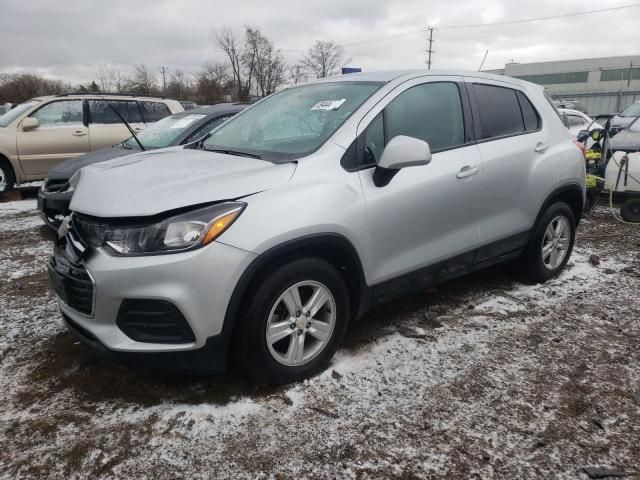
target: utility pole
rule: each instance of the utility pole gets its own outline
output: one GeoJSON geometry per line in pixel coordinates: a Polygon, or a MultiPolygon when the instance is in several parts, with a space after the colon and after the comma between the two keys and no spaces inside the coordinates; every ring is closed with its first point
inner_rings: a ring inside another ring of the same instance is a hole
{"type": "Polygon", "coordinates": [[[630,64],[628,72],[627,87],[630,87],[630,85],[632,77],[633,66],[633,62],[630,62],[630,64]]]}
{"type": "Polygon", "coordinates": [[[162,73],[163,89],[163,95],[166,91],[166,71],[168,70],[167,67],[163,66],[161,66],[160,69],[161,75],[162,73]]]}
{"type": "Polygon", "coordinates": [[[427,50],[428,56],[427,63],[429,71],[431,67],[431,59],[432,53],[436,53],[435,52],[432,47],[434,41],[433,38],[433,33],[435,29],[434,27],[430,26],[428,26],[429,36],[427,42],[428,40],[428,46],[427,50]]]}

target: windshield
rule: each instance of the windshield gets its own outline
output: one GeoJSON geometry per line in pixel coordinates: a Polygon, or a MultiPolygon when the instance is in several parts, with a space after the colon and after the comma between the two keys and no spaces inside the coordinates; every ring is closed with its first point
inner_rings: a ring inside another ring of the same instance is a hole
{"type": "Polygon", "coordinates": [[[339,82],[314,84],[288,88],[269,97],[229,121],[211,134],[202,147],[208,150],[217,150],[254,155],[273,162],[284,161],[304,156],[318,149],[344,122],[362,103],[381,87],[382,83],[345,81],[339,82]]]}
{"type": "Polygon", "coordinates": [[[640,102],[636,103],[634,103],[629,106],[621,112],[620,116],[626,117],[635,116],[640,116],[640,102]]]}
{"type": "Polygon", "coordinates": [[[6,127],[22,114],[29,109],[35,105],[40,102],[37,100],[31,100],[17,106],[0,117],[0,127],[6,127]]]}
{"type": "Polygon", "coordinates": [[[627,128],[628,131],[635,133],[640,133],[640,119],[636,118],[627,128]]]}
{"type": "MultiPolygon", "coordinates": [[[[192,114],[188,115],[180,114],[166,117],[158,121],[137,134],[138,139],[146,149],[151,149],[164,148],[170,146],[181,134],[195,123],[206,117],[204,114],[192,114]]],[[[140,148],[134,138],[130,137],[124,144],[125,147],[136,148],[140,148]]]]}

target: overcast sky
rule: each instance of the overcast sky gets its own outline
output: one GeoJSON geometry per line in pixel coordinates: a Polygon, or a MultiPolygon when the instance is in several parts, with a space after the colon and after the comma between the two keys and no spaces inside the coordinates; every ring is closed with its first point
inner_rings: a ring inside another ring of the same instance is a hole
{"type": "MultiPolygon", "coordinates": [[[[87,82],[94,79],[98,64],[114,64],[128,74],[133,63],[143,63],[157,72],[161,66],[195,73],[203,63],[225,59],[212,42],[214,30],[226,25],[241,33],[244,25],[258,27],[283,53],[288,62],[294,63],[316,39],[332,40],[344,45],[351,64],[367,70],[425,67],[426,34],[422,33],[376,42],[356,43],[413,32],[428,24],[445,25],[487,23],[560,14],[632,4],[634,0],[538,0],[534,1],[504,0],[330,0],[316,1],[256,0],[215,1],[195,0],[42,0],[0,0],[0,72],[35,72],[73,82],[87,82]]],[[[490,50],[483,68],[501,68],[508,61],[525,62],[619,55],[640,54],[638,31],[640,8],[636,8],[525,24],[459,29],[442,29],[435,32],[433,67],[477,70],[486,51],[490,50]]]]}

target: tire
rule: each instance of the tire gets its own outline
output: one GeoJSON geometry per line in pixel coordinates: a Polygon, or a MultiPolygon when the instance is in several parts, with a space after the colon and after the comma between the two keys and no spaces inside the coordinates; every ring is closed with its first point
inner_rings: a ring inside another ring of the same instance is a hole
{"type": "Polygon", "coordinates": [[[620,209],[620,214],[625,221],[633,223],[640,223],[640,198],[633,198],[625,201],[622,205],[620,209]]]}
{"type": "Polygon", "coordinates": [[[539,220],[534,228],[533,234],[523,255],[523,272],[527,277],[536,282],[542,283],[557,276],[565,267],[571,255],[575,240],[576,228],[575,217],[570,207],[565,202],[558,202],[549,206],[539,220]],[[557,233],[560,226],[560,234],[557,233]]]}
{"type": "Polygon", "coordinates": [[[329,263],[319,258],[307,257],[291,261],[272,270],[252,284],[246,297],[248,304],[240,313],[234,334],[235,354],[247,372],[260,383],[271,384],[284,384],[302,380],[309,377],[325,368],[341,344],[349,321],[349,300],[346,285],[339,271],[329,263]],[[321,299],[315,304],[322,307],[314,314],[306,315],[306,307],[312,304],[311,298],[321,299]],[[267,326],[271,329],[272,341],[268,340],[267,326]],[[298,292],[297,302],[295,295],[290,295],[294,290],[298,292]],[[299,346],[303,347],[300,354],[299,346]]]}
{"type": "Polygon", "coordinates": [[[0,158],[0,195],[10,192],[14,188],[15,182],[15,176],[12,168],[9,162],[5,158],[0,158]]]}

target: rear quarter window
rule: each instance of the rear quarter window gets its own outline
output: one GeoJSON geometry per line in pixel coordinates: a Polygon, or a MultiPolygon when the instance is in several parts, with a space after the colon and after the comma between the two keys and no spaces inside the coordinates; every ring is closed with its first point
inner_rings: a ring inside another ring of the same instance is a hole
{"type": "Polygon", "coordinates": [[[155,122],[167,116],[172,115],[167,105],[161,102],[141,101],[140,104],[142,111],[143,116],[146,123],[150,123],[155,122]]]}

